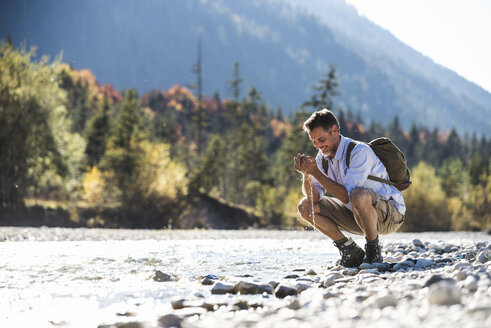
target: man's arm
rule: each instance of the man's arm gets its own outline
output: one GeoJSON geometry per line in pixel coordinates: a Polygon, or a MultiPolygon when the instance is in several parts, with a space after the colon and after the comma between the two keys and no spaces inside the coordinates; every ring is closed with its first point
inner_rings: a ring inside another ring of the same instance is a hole
{"type": "Polygon", "coordinates": [[[300,157],[299,171],[312,176],[329,192],[335,197],[342,201],[345,204],[349,202],[349,197],[348,192],[344,185],[338,183],[331,179],[319,169],[315,161],[312,157],[306,156],[300,157]]]}
{"type": "Polygon", "coordinates": [[[308,174],[302,171],[302,167],[301,165],[302,159],[306,156],[302,154],[298,154],[294,159],[294,169],[298,171],[298,172],[302,174],[302,192],[309,202],[313,204],[317,203],[320,199],[320,195],[315,186],[312,177],[308,174]]]}

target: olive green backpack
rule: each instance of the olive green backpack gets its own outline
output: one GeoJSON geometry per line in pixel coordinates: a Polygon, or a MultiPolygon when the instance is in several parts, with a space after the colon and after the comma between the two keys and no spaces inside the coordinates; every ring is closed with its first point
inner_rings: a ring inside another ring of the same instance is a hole
{"type": "MultiPolygon", "coordinates": [[[[380,137],[369,142],[368,144],[384,165],[388,173],[390,181],[370,175],[366,178],[376,181],[394,186],[401,191],[408,189],[412,182],[410,180],[410,172],[407,166],[406,160],[404,155],[398,147],[387,137],[380,137]]],[[[346,165],[349,169],[351,153],[356,144],[361,143],[358,141],[353,141],[348,145],[346,157],[346,165]]],[[[328,161],[323,158],[323,167],[326,173],[328,169],[328,161]]]]}

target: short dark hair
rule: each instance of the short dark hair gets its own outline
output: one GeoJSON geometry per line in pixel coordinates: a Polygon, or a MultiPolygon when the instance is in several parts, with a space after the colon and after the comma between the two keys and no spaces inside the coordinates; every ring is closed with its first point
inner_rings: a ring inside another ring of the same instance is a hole
{"type": "Polygon", "coordinates": [[[310,132],[314,129],[320,126],[325,130],[328,131],[335,125],[339,128],[339,122],[335,115],[331,111],[326,108],[315,112],[304,122],[303,128],[306,132],[310,132]]]}

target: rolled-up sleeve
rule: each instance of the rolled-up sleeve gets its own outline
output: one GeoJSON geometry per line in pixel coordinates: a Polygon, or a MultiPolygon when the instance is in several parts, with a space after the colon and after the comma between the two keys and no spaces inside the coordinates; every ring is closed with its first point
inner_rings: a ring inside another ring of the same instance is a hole
{"type": "Polygon", "coordinates": [[[358,144],[353,150],[351,154],[350,165],[346,172],[345,183],[344,185],[348,193],[349,198],[352,192],[355,188],[363,186],[369,174],[374,163],[374,159],[373,156],[375,156],[371,150],[368,145],[362,144],[358,144]]]}

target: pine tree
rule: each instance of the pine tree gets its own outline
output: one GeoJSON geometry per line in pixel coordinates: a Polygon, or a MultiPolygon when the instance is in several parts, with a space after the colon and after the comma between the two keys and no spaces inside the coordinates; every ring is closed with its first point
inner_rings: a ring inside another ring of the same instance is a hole
{"type": "Polygon", "coordinates": [[[105,98],[102,109],[93,119],[89,122],[87,130],[87,144],[85,152],[86,152],[89,166],[94,166],[98,164],[105,152],[110,130],[110,117],[111,105],[108,98],[105,98]]]}

